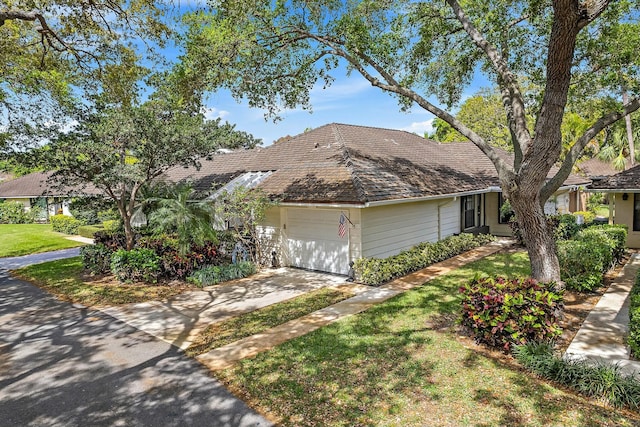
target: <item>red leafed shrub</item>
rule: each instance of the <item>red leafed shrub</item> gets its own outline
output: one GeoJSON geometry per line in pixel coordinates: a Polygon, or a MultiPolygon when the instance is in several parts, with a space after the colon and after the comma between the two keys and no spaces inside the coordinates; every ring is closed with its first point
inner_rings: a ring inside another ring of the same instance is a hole
{"type": "Polygon", "coordinates": [[[211,265],[218,265],[224,261],[219,253],[215,244],[208,242],[203,245],[192,245],[188,252],[183,254],[180,253],[177,239],[173,236],[169,235],[144,237],[139,240],[138,246],[151,249],[161,258],[162,275],[169,278],[176,278],[183,279],[191,274],[194,270],[211,265]]]}
{"type": "Polygon", "coordinates": [[[472,333],[477,342],[508,351],[512,345],[548,341],[560,335],[561,331],[557,321],[563,307],[562,292],[555,292],[552,284],[539,283],[531,278],[514,278],[516,279],[482,277],[475,279],[459,289],[462,294],[462,312],[461,325],[472,333]]]}

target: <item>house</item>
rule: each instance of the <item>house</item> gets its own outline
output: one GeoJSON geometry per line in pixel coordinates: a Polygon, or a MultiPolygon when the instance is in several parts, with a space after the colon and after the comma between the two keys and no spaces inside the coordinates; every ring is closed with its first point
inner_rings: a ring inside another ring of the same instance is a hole
{"type": "Polygon", "coordinates": [[[628,226],[627,246],[631,248],[640,248],[640,165],[639,165],[613,175],[594,180],[587,190],[592,191],[603,192],[609,194],[610,219],[611,217],[614,224],[623,224],[628,226]]]}
{"type": "MultiPolygon", "coordinates": [[[[475,145],[469,142],[441,144],[404,131],[339,124],[329,124],[266,147],[215,155],[208,159],[201,159],[201,169],[177,167],[167,172],[166,179],[173,181],[191,180],[197,190],[207,194],[224,186],[246,185],[259,188],[279,203],[268,211],[262,232],[271,238],[282,264],[342,274],[348,273],[350,261],[360,257],[388,257],[423,241],[435,241],[460,232],[487,232],[499,235],[511,235],[510,227],[500,216],[502,195],[494,166],[475,145]],[[342,236],[337,232],[343,215],[349,225],[342,236]]],[[[578,189],[590,181],[571,175],[545,208],[550,213],[569,211],[572,206],[579,210],[578,189]]]]}
{"type": "Polygon", "coordinates": [[[43,210],[43,219],[59,213],[70,215],[69,206],[72,196],[83,193],[79,190],[75,189],[60,189],[50,181],[53,172],[35,172],[27,175],[0,183],[0,199],[9,202],[17,202],[23,204],[26,210],[36,206],[43,210]]]}

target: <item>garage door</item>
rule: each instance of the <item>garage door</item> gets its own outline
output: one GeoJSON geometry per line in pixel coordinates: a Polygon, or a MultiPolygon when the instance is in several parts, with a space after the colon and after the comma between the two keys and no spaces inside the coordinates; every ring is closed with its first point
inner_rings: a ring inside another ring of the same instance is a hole
{"type": "Polygon", "coordinates": [[[289,261],[292,266],[347,275],[349,269],[348,236],[341,238],[337,235],[341,211],[314,209],[288,209],[287,218],[287,232],[289,252],[289,261]]]}

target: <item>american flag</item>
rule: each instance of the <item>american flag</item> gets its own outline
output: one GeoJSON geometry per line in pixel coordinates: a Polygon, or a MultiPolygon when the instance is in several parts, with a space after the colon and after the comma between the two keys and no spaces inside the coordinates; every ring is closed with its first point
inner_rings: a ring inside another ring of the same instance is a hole
{"type": "Polygon", "coordinates": [[[339,237],[343,238],[346,234],[347,230],[346,219],[345,214],[341,213],[339,221],[338,233],[339,237]]]}

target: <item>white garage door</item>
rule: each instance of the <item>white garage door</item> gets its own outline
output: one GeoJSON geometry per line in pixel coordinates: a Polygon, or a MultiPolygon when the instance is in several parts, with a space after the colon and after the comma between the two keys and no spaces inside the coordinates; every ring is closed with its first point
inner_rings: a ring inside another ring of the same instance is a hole
{"type": "Polygon", "coordinates": [[[349,269],[348,246],[348,234],[341,238],[338,234],[339,221],[341,212],[333,210],[311,209],[288,209],[287,218],[287,232],[289,251],[289,260],[291,265],[298,267],[347,275],[349,269]]]}

